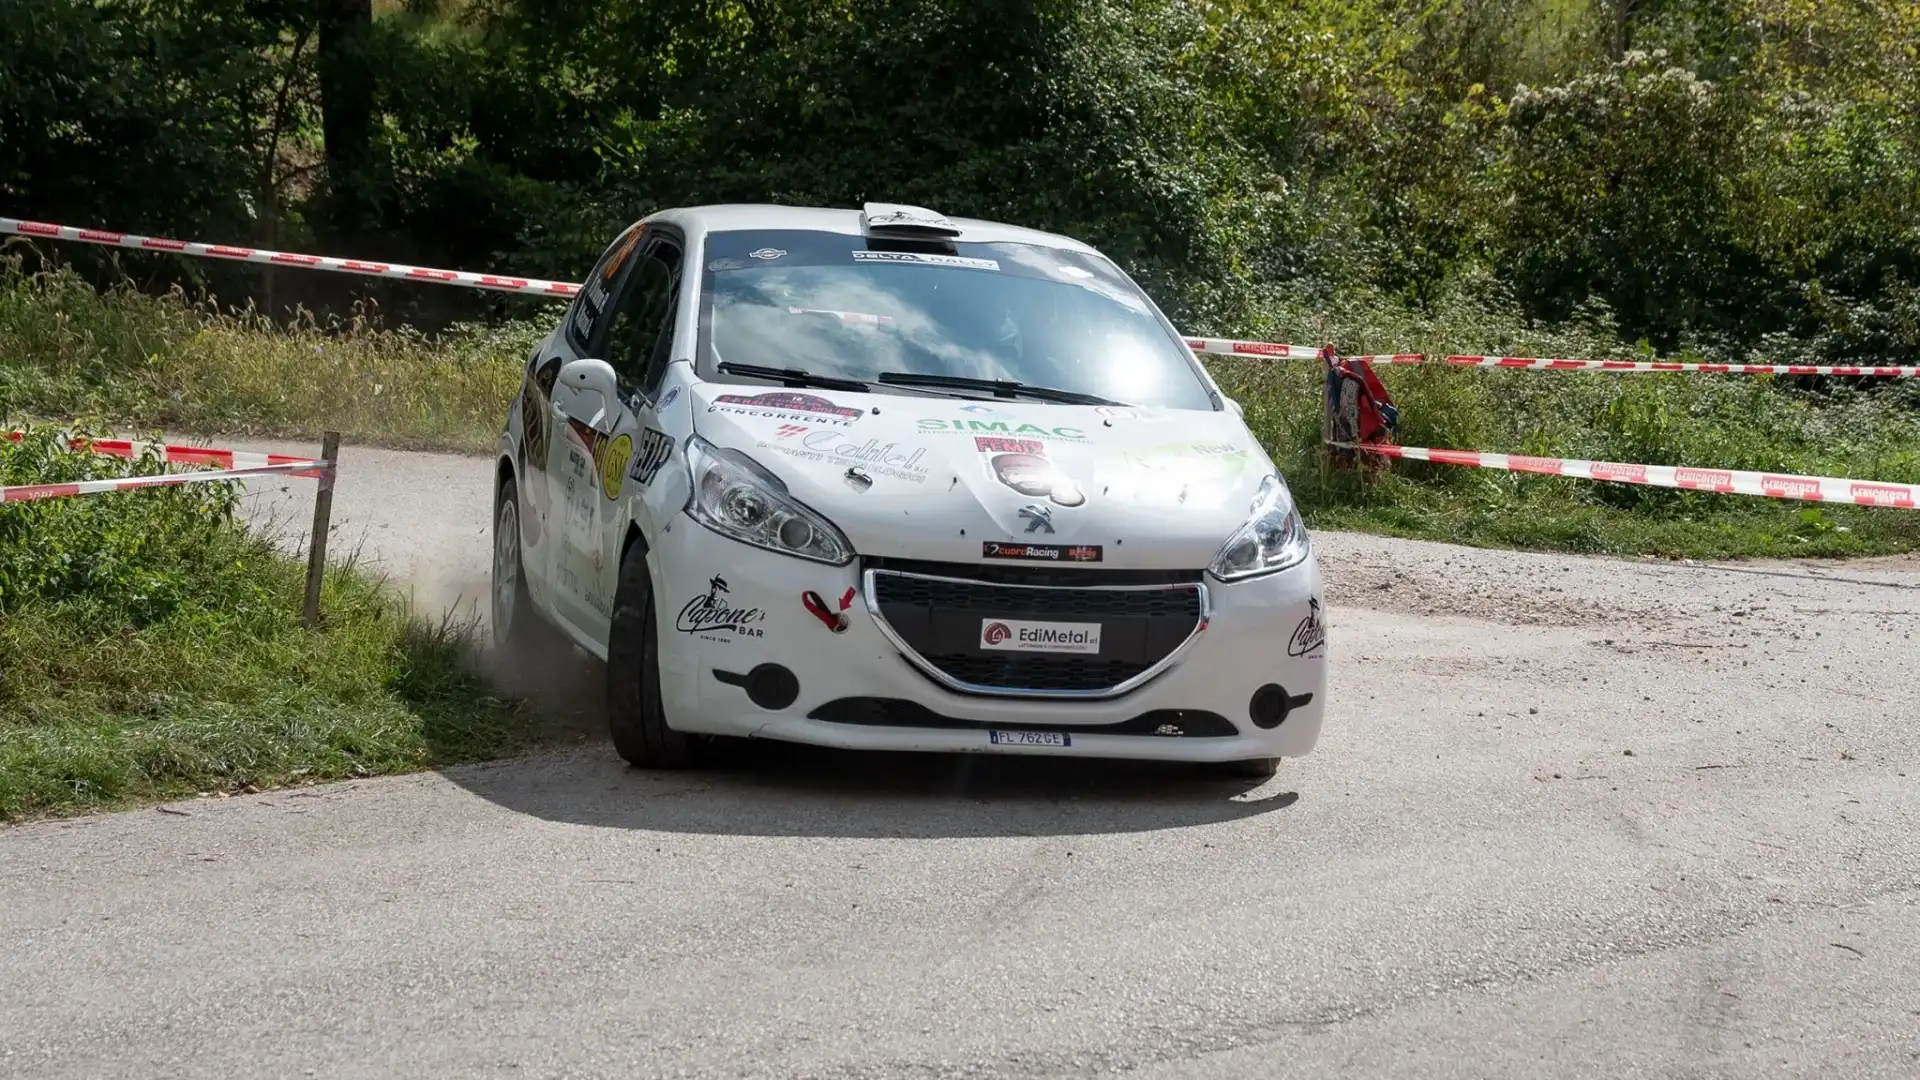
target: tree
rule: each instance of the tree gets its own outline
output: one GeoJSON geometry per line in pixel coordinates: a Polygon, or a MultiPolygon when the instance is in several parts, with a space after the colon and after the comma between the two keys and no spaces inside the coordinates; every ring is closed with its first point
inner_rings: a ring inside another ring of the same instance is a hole
{"type": "Polygon", "coordinates": [[[367,171],[373,151],[375,74],[368,60],[368,37],[372,24],[372,0],[318,0],[318,68],[331,230],[343,237],[358,239],[373,223],[376,205],[367,171]]]}

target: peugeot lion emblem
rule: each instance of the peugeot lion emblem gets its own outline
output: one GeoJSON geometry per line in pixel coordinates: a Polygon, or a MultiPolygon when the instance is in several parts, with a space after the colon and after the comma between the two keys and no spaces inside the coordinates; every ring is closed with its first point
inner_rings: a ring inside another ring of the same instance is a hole
{"type": "Polygon", "coordinates": [[[1043,531],[1050,534],[1056,532],[1051,523],[1051,512],[1050,508],[1035,504],[1029,504],[1018,511],[1019,516],[1029,522],[1025,532],[1030,533],[1038,531],[1043,531]]]}

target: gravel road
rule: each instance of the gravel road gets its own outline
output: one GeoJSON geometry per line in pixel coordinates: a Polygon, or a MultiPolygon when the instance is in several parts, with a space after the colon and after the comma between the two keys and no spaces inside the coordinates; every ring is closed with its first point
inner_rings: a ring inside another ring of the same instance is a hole
{"type": "MultiPolygon", "coordinates": [[[[1916,1077],[1920,1067],[1920,560],[1721,567],[1502,553],[1338,534],[1318,536],[1331,593],[1332,706],[1320,748],[1259,787],[1144,766],[773,752],[749,769],[695,777],[627,771],[603,745],[501,765],[158,808],[0,832],[0,1077],[931,1077],[993,1076],[1276,1077],[1916,1077]]],[[[357,543],[431,608],[484,596],[490,480],[485,461],[353,449],[340,483],[335,547],[357,543]]],[[[311,484],[293,480],[257,505],[303,513],[311,484]]]]}

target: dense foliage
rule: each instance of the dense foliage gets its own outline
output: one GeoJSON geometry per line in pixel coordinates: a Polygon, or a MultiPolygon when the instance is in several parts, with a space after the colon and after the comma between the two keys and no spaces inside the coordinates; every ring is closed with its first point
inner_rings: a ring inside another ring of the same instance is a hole
{"type": "MultiPolygon", "coordinates": [[[[642,0],[96,0],[14,0],[0,8],[0,197],[10,214],[165,233],[577,277],[613,228],[663,204],[766,199],[849,205],[875,197],[1078,233],[1115,254],[1194,332],[1254,325],[1275,311],[1355,296],[1404,309],[1482,299],[1544,321],[1606,313],[1630,342],[1785,357],[1920,362],[1920,7],[1900,0],[642,0]]],[[[213,275],[226,296],[269,288],[246,271],[200,266],[165,272],[213,275]]]]}

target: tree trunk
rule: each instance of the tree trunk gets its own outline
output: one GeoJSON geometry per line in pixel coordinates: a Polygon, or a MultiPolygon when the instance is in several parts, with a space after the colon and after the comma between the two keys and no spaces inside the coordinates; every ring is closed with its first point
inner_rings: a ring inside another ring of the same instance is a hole
{"type": "Polygon", "coordinates": [[[371,226],[371,207],[364,194],[364,175],[371,153],[373,126],[373,74],[358,41],[372,25],[372,0],[320,0],[317,67],[321,96],[323,135],[332,223],[336,231],[349,237],[371,226]]]}

